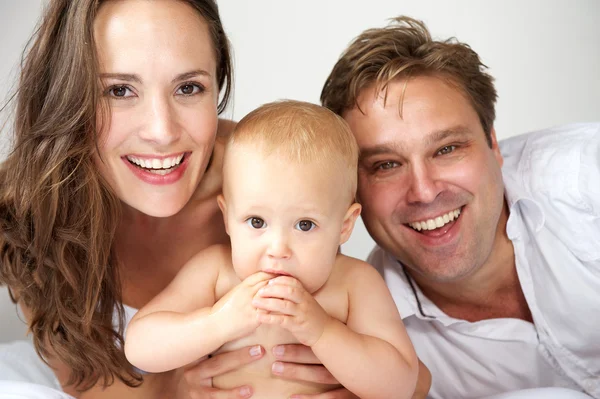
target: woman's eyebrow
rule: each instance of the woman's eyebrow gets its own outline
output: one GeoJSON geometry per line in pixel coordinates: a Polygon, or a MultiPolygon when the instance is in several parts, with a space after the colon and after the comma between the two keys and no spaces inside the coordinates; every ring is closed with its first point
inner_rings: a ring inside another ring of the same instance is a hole
{"type": "MultiPolygon", "coordinates": [[[[112,79],[125,81],[130,82],[142,83],[142,80],[139,75],[135,74],[123,73],[104,73],[100,74],[100,79],[112,79]]],[[[210,78],[212,75],[208,72],[202,69],[198,69],[178,74],[172,81],[172,83],[186,80],[200,75],[202,76],[206,76],[210,78]]]]}
{"type": "Polygon", "coordinates": [[[211,78],[212,76],[210,73],[205,70],[201,69],[191,71],[182,73],[176,76],[172,81],[173,83],[176,82],[187,80],[200,75],[201,76],[205,76],[211,78]]]}
{"type": "Polygon", "coordinates": [[[134,82],[141,83],[141,79],[137,74],[117,73],[104,73],[100,74],[100,79],[112,79],[125,81],[130,82],[134,82]]]}

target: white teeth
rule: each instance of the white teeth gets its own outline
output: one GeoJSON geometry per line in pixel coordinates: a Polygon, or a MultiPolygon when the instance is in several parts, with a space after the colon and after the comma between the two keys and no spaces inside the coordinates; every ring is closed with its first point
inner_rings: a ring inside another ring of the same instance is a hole
{"type": "Polygon", "coordinates": [[[445,224],[442,217],[436,217],[435,219],[435,223],[437,228],[441,227],[445,224]]]}
{"type": "Polygon", "coordinates": [[[432,230],[440,228],[456,219],[460,214],[460,207],[443,215],[430,219],[422,221],[413,222],[408,224],[409,226],[418,231],[425,230],[432,230]]]}
{"type": "MultiPolygon", "coordinates": [[[[127,158],[130,162],[151,171],[166,171],[180,164],[185,154],[180,154],[180,155],[172,157],[160,159],[156,158],[150,159],[143,159],[133,156],[128,155],[127,158]]],[[[167,173],[165,173],[158,173],[163,175],[167,173]]]]}

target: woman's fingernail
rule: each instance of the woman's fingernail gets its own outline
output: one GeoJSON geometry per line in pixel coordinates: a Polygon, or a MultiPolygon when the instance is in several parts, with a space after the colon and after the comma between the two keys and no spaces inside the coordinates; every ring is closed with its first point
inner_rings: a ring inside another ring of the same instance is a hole
{"type": "Polygon", "coordinates": [[[250,354],[252,357],[256,357],[261,355],[262,353],[262,347],[258,345],[250,348],[250,354]]]}
{"type": "Polygon", "coordinates": [[[275,374],[281,374],[283,371],[284,366],[283,365],[281,362],[274,362],[272,366],[272,372],[275,374]]]}
{"type": "Polygon", "coordinates": [[[243,397],[249,397],[252,395],[252,391],[250,387],[246,386],[243,387],[239,389],[239,394],[243,397]]]}
{"type": "Polygon", "coordinates": [[[274,347],[273,348],[273,354],[276,356],[282,356],[284,353],[285,349],[283,346],[279,345],[274,347]]]}

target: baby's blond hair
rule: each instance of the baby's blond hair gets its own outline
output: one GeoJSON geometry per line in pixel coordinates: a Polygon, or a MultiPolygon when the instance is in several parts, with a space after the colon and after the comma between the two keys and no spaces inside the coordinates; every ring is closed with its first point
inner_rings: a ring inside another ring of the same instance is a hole
{"type": "Polygon", "coordinates": [[[301,164],[316,163],[323,166],[324,173],[333,168],[337,169],[347,177],[348,187],[353,201],[355,196],[357,181],[358,146],[354,137],[347,124],[342,118],[326,108],[321,106],[305,102],[290,100],[283,100],[263,105],[246,115],[238,124],[229,138],[226,149],[225,158],[231,148],[248,145],[256,146],[260,153],[266,156],[273,154],[281,157],[287,161],[301,164]]]}

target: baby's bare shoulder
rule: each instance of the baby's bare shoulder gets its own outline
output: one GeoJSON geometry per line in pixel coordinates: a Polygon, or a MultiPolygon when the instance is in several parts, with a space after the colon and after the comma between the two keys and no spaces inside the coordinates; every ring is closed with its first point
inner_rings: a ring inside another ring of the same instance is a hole
{"type": "Polygon", "coordinates": [[[224,244],[217,244],[208,247],[194,255],[186,264],[184,268],[191,271],[196,270],[201,270],[205,273],[211,271],[218,273],[222,267],[231,265],[231,246],[224,244]]]}
{"type": "Polygon", "coordinates": [[[339,254],[336,259],[336,263],[332,272],[332,278],[334,278],[340,283],[347,287],[353,286],[364,283],[368,283],[374,280],[381,280],[381,277],[377,270],[371,265],[366,262],[359,259],[339,254]]]}

